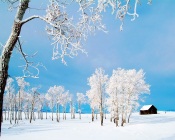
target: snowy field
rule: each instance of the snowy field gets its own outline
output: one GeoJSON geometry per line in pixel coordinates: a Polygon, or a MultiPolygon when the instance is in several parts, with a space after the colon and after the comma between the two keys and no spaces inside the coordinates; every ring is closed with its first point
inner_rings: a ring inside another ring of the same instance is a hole
{"type": "Polygon", "coordinates": [[[129,124],[125,124],[125,127],[115,127],[115,124],[110,122],[109,117],[104,121],[104,125],[101,128],[99,118],[92,123],[90,114],[83,114],[81,120],[78,119],[78,114],[76,119],[70,119],[69,113],[67,116],[67,120],[61,120],[59,124],[55,121],[57,120],[51,121],[51,119],[43,120],[38,120],[34,121],[30,125],[29,121],[23,120],[17,125],[10,125],[8,120],[3,122],[2,131],[2,135],[1,140],[58,140],[115,140],[175,140],[175,112],[167,112],[165,115],[165,112],[159,112],[159,114],[153,115],[139,115],[138,113],[134,113],[131,118],[129,124]]]}

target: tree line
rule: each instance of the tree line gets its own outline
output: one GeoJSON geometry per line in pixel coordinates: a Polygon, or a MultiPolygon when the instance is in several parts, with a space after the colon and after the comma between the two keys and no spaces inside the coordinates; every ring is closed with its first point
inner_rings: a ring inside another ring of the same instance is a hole
{"type": "MultiPolygon", "coordinates": [[[[62,107],[63,119],[64,120],[66,120],[66,108],[69,103],[70,107],[71,119],[75,118],[76,109],[75,107],[75,103],[76,101],[71,93],[62,86],[56,86],[58,85],[51,86],[45,94],[44,93],[40,93],[38,92],[39,88],[36,87],[29,89],[30,84],[28,82],[27,83],[23,77],[17,77],[14,82],[13,78],[8,78],[7,83],[5,90],[4,102],[3,105],[4,115],[3,119],[5,120],[9,120],[12,125],[13,120],[15,124],[19,122],[18,121],[23,119],[23,117],[31,122],[36,119],[36,116],[38,116],[38,119],[43,119],[44,117],[43,113],[45,112],[45,116],[46,120],[48,117],[47,112],[48,114],[48,107],[52,113],[52,114],[51,118],[53,122],[53,113],[56,112],[56,119],[58,123],[60,120],[60,107],[62,107]],[[15,91],[14,84],[16,80],[18,86],[17,91],[15,91]],[[24,113],[24,116],[21,115],[24,113]]],[[[79,114],[79,118],[81,119],[81,104],[86,102],[85,101],[85,97],[86,96],[81,93],[77,93],[78,110],[79,114]]]]}
{"type": "Polygon", "coordinates": [[[95,115],[100,114],[100,122],[103,126],[103,119],[106,118],[106,113],[109,113],[111,122],[113,121],[118,127],[120,121],[122,127],[127,121],[129,124],[129,120],[132,113],[134,111],[139,107],[139,102],[143,100],[143,94],[150,94],[149,85],[145,81],[145,75],[143,70],[136,71],[135,69],[127,70],[119,68],[113,71],[111,77],[108,76],[102,68],[97,68],[93,74],[87,79],[87,83],[90,88],[84,94],[77,92],[76,97],[67,90],[62,86],[55,85],[50,87],[45,94],[43,93],[39,93],[36,87],[29,89],[30,84],[22,77],[16,77],[14,81],[12,78],[8,78],[7,83],[5,90],[4,103],[3,107],[4,113],[4,120],[9,120],[12,125],[12,120],[14,123],[18,123],[18,121],[23,119],[22,114],[24,112],[24,118],[29,120],[31,124],[31,122],[36,119],[37,115],[39,120],[44,118],[44,111],[45,113],[45,118],[48,118],[47,114],[48,110],[45,108],[49,108],[52,113],[51,118],[53,122],[53,114],[56,113],[56,121],[59,122],[60,120],[60,113],[62,108],[63,120],[66,120],[66,114],[68,104],[69,106],[69,111],[71,115],[71,119],[75,119],[75,113],[78,112],[79,114],[79,119],[81,119],[81,111],[82,113],[81,105],[86,103],[90,105],[92,116],[92,121],[94,121],[95,115]],[[18,87],[15,93],[14,83],[16,80],[18,87]],[[77,109],[75,108],[77,103],[77,109]]]}

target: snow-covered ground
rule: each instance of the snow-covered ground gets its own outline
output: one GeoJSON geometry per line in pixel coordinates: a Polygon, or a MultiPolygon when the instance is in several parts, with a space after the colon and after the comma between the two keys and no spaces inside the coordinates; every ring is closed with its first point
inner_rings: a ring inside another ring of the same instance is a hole
{"type": "Polygon", "coordinates": [[[51,121],[51,119],[43,120],[39,120],[33,121],[31,125],[28,121],[24,120],[20,121],[18,125],[10,125],[8,120],[3,122],[2,131],[2,135],[1,140],[52,140],[50,139],[59,140],[161,140],[175,140],[175,112],[167,112],[165,115],[165,112],[159,112],[159,114],[153,115],[139,115],[138,113],[134,113],[131,118],[129,124],[127,124],[123,127],[115,127],[115,124],[110,122],[109,117],[104,121],[104,126],[100,126],[99,117],[95,122],[91,122],[91,114],[83,114],[81,120],[78,119],[78,114],[76,119],[70,119],[70,115],[67,115],[67,120],[61,120],[59,124],[55,121],[57,120],[51,121]]]}

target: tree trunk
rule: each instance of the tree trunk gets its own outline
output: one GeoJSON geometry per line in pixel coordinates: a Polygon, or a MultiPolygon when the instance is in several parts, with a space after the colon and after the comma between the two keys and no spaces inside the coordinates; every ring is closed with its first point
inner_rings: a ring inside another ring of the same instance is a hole
{"type": "Polygon", "coordinates": [[[100,97],[101,95],[100,100],[100,114],[101,126],[103,126],[103,94],[101,84],[100,82],[100,93],[101,93],[100,97]]]}
{"type": "Polygon", "coordinates": [[[78,108],[79,112],[79,119],[81,119],[81,102],[79,100],[78,106],[79,110],[78,108]]]}
{"type": "Polygon", "coordinates": [[[8,111],[8,115],[7,120],[9,120],[10,114],[10,107],[9,105],[8,111]]]}
{"type": "Polygon", "coordinates": [[[52,109],[52,122],[53,120],[53,107],[52,109]]]}
{"type": "MultiPolygon", "coordinates": [[[[2,116],[3,102],[3,97],[6,84],[6,83],[8,76],[8,71],[9,63],[11,56],[13,50],[20,34],[22,25],[21,22],[25,13],[25,12],[28,7],[28,3],[29,5],[30,0],[22,0],[19,5],[15,19],[10,36],[5,45],[3,48],[3,50],[0,59],[0,120],[2,120],[2,116]]],[[[0,121],[0,136],[1,134],[1,125],[2,125],[0,121]]]]}
{"type": "Polygon", "coordinates": [[[65,117],[65,121],[66,119],[66,106],[64,109],[65,117]]]}
{"type": "Polygon", "coordinates": [[[10,124],[12,124],[13,112],[13,108],[12,104],[14,103],[11,103],[11,105],[10,109],[11,107],[10,112],[10,124]]]}
{"type": "Polygon", "coordinates": [[[94,109],[92,109],[92,123],[94,120],[94,109]]]}
{"type": "Polygon", "coordinates": [[[124,126],[124,121],[125,123],[124,117],[122,112],[122,115],[121,126],[124,126]]]}
{"type": "Polygon", "coordinates": [[[128,122],[129,124],[130,117],[132,113],[130,112],[129,116],[128,117],[128,122]]]}
{"type": "Polygon", "coordinates": [[[32,118],[33,114],[32,115],[32,111],[31,109],[30,116],[30,124],[32,122],[32,118]]]}
{"type": "Polygon", "coordinates": [[[4,114],[5,112],[5,121],[6,119],[6,108],[4,114]]]}
{"type": "Polygon", "coordinates": [[[116,117],[115,122],[117,128],[118,126],[118,119],[116,117]]]}
{"type": "Polygon", "coordinates": [[[12,108],[11,116],[12,114],[11,118],[12,116],[12,120],[14,120],[14,118],[15,106],[13,102],[11,109],[12,108]]]}
{"type": "Polygon", "coordinates": [[[29,119],[29,102],[28,104],[27,115],[27,119],[29,119]]]}
{"type": "Polygon", "coordinates": [[[43,119],[43,106],[42,104],[42,108],[40,112],[41,114],[40,118],[41,118],[42,121],[43,119]]]}
{"type": "Polygon", "coordinates": [[[100,112],[101,122],[101,126],[103,126],[103,112],[100,112]]]}
{"type": "Polygon", "coordinates": [[[16,95],[15,97],[15,125],[17,122],[17,112],[16,99],[16,95]]]}
{"type": "Polygon", "coordinates": [[[110,117],[110,122],[112,122],[112,117],[110,117]]]}
{"type": "Polygon", "coordinates": [[[10,113],[10,124],[12,124],[12,110],[10,113]]]}
{"type": "Polygon", "coordinates": [[[57,122],[59,122],[59,118],[58,113],[59,106],[57,102],[57,107],[56,111],[57,109],[56,114],[57,118],[57,122]]]}
{"type": "Polygon", "coordinates": [[[18,120],[20,120],[20,89],[19,91],[19,95],[18,99],[19,97],[18,106],[18,120]]]}
{"type": "Polygon", "coordinates": [[[75,119],[75,109],[73,107],[73,119],[75,119]]]}
{"type": "Polygon", "coordinates": [[[33,120],[35,121],[36,118],[35,113],[33,110],[33,120]]]}
{"type": "Polygon", "coordinates": [[[73,119],[73,101],[71,99],[70,103],[70,107],[71,119],[73,119]]]}
{"type": "Polygon", "coordinates": [[[1,123],[3,123],[3,111],[2,114],[1,123]]]}
{"type": "Polygon", "coordinates": [[[60,104],[59,106],[59,117],[58,115],[60,121],[60,104]]]}

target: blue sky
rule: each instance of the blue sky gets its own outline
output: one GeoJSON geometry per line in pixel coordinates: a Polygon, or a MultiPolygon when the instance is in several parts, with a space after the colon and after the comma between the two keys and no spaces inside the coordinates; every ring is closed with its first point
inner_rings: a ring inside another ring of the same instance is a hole
{"type": "MultiPolygon", "coordinates": [[[[63,65],[60,60],[52,60],[52,49],[51,42],[44,31],[45,25],[42,21],[36,20],[32,21],[24,26],[21,33],[21,38],[24,42],[23,48],[26,53],[31,54],[38,51],[37,56],[31,60],[37,62],[41,62],[46,66],[47,70],[41,68],[39,79],[34,79],[30,78],[25,80],[30,82],[31,86],[35,86],[42,85],[40,92],[45,93],[51,85],[62,85],[72,93],[80,92],[85,93],[89,88],[87,85],[87,78],[94,72],[96,68],[100,67],[104,68],[107,74],[111,75],[112,70],[120,67],[127,69],[136,69],[138,70],[142,68],[146,74],[146,82],[151,85],[151,94],[145,98],[145,102],[140,104],[153,104],[160,110],[175,110],[175,62],[174,58],[175,52],[175,16],[174,12],[175,0],[154,0],[151,6],[147,5],[145,0],[142,0],[142,5],[138,7],[139,18],[134,21],[130,21],[131,17],[126,17],[124,25],[124,30],[121,32],[119,31],[120,21],[115,19],[115,15],[111,15],[111,11],[104,12],[103,21],[106,25],[109,32],[107,34],[102,32],[98,31],[93,35],[89,37],[85,45],[85,48],[88,53],[88,56],[80,53],[76,58],[66,58],[68,66],[63,65]]],[[[11,27],[13,22],[14,12],[8,12],[6,4],[0,4],[0,42],[4,44],[10,33],[11,27]]],[[[14,51],[10,63],[9,74],[13,77],[18,76],[22,76],[22,69],[17,66],[24,64],[23,63],[20,54],[14,51]]],[[[26,15],[31,15],[36,12],[44,16],[45,11],[35,11],[30,10],[26,15]]],[[[33,2],[32,0],[31,7],[36,7],[42,1],[33,2]]],[[[44,2],[48,0],[44,0],[44,2]]]]}

